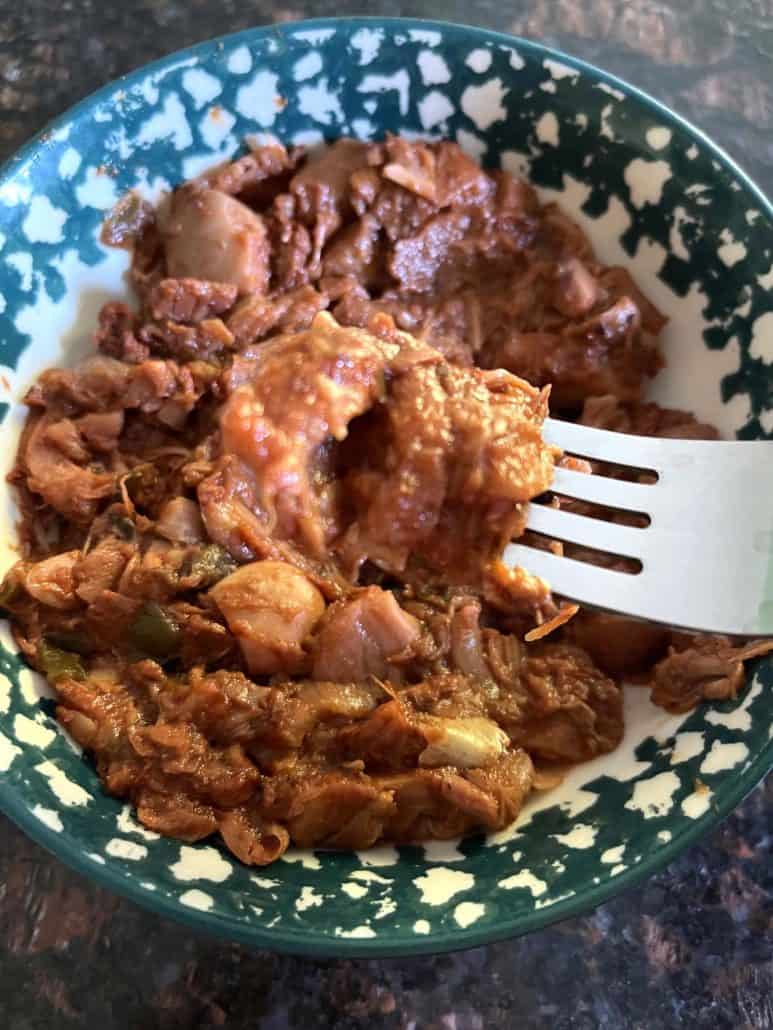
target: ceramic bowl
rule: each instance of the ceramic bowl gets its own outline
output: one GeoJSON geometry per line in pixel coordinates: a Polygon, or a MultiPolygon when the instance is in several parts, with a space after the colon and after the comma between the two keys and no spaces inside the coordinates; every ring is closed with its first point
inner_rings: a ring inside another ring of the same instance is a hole
{"type": "MultiPolygon", "coordinates": [[[[0,456],[7,472],[24,412],[18,401],[38,371],[88,351],[99,306],[125,292],[126,253],[102,248],[97,238],[102,217],[125,190],[136,187],[150,197],[237,151],[246,134],[273,134],[284,142],[310,144],[345,134],[374,139],[391,132],[455,139],[481,162],[528,175],[546,198],[557,198],[587,231],[603,261],[626,264],[670,321],[665,337],[668,367],[653,384],[651,396],[665,404],[688,407],[730,436],[757,438],[773,434],[773,227],[770,204],[727,156],[695,129],[641,92],[590,66],[529,42],[473,28],[420,21],[347,18],[255,29],[194,47],[127,76],[76,106],[28,145],[0,173],[0,382],[3,394],[0,456]]],[[[48,690],[18,659],[5,625],[0,654],[0,807],[32,837],[86,876],[158,912],[252,945],[305,953],[347,955],[412,953],[461,948],[528,931],[588,909],[666,864],[732,809],[772,764],[773,660],[757,662],[741,698],[675,718],[651,705],[645,690],[626,690],[626,737],[616,752],[580,766],[555,791],[535,797],[512,828],[487,838],[358,853],[290,852],[268,869],[247,869],[210,842],[191,846],[143,830],[126,806],[103,793],[94,771],[57,727],[48,690]]],[[[13,561],[14,500],[5,490],[0,511],[3,566],[13,561]]]]}

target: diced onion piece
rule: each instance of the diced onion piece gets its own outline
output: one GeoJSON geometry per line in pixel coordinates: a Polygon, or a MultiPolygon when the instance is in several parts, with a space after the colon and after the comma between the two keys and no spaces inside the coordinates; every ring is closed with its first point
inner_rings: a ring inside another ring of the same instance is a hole
{"type": "Polygon", "coordinates": [[[495,722],[483,717],[467,717],[463,718],[432,718],[421,726],[428,740],[428,745],[419,756],[419,765],[426,767],[454,766],[460,768],[479,768],[493,764],[508,747],[509,737],[495,722]]]}

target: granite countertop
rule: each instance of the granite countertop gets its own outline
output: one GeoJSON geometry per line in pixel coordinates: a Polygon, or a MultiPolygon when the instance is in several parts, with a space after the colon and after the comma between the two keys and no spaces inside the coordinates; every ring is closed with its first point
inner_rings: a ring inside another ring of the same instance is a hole
{"type": "MultiPolygon", "coordinates": [[[[147,913],[89,884],[42,851],[3,818],[0,839],[0,1023],[11,1030],[94,1027],[104,1030],[221,1026],[270,1030],[319,1027],[418,1030],[482,1030],[490,1028],[713,1028],[773,1028],[773,866],[768,862],[773,826],[773,781],[771,777],[719,829],[660,874],[584,918],[570,920],[526,938],[447,956],[359,962],[289,958],[216,942],[147,913]]],[[[544,40],[623,76],[671,105],[718,140],[769,194],[773,192],[773,0],[514,0],[510,4],[481,0],[426,0],[422,3],[345,2],[333,6],[314,0],[276,9],[263,0],[140,0],[131,5],[91,0],[0,0],[0,161],[51,118],[100,85],[138,65],[210,36],[270,21],[333,14],[413,15],[469,22],[544,40]]]]}

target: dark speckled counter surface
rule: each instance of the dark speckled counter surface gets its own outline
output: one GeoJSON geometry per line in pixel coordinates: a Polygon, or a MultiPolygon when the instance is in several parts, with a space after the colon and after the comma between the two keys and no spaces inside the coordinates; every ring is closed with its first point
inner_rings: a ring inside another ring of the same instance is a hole
{"type": "MultiPolygon", "coordinates": [[[[27,840],[7,821],[0,818],[0,1027],[15,1030],[90,1028],[94,1030],[140,1030],[219,1026],[268,1030],[303,1028],[438,1030],[642,1028],[773,1028],[773,779],[769,779],[712,835],[650,881],[590,914],[520,940],[447,956],[361,962],[288,958],[214,942],[140,910],[90,885],[27,840]]],[[[334,14],[411,15],[470,22],[543,40],[619,74],[665,101],[717,139],[769,194],[773,191],[773,0],[426,0],[422,3],[307,1],[279,9],[263,0],[114,0],[0,0],[0,161],[62,110],[112,78],[174,50],[217,34],[271,21],[334,14]]]]}

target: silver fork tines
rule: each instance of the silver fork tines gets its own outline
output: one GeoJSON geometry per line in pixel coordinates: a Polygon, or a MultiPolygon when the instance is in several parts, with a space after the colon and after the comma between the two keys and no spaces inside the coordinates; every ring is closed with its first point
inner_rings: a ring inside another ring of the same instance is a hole
{"type": "Polygon", "coordinates": [[[590,605],[686,628],[723,633],[756,635],[773,633],[773,447],[766,441],[730,442],[677,440],[632,436],[549,419],[545,422],[544,438],[571,455],[657,472],[657,483],[644,484],[557,468],[552,487],[554,493],[602,505],[647,514],[650,525],[639,529],[539,505],[531,505],[527,527],[549,537],[640,561],[642,568],[637,574],[608,569],[518,544],[508,545],[503,556],[509,565],[519,565],[546,580],[554,592],[590,605]]]}

